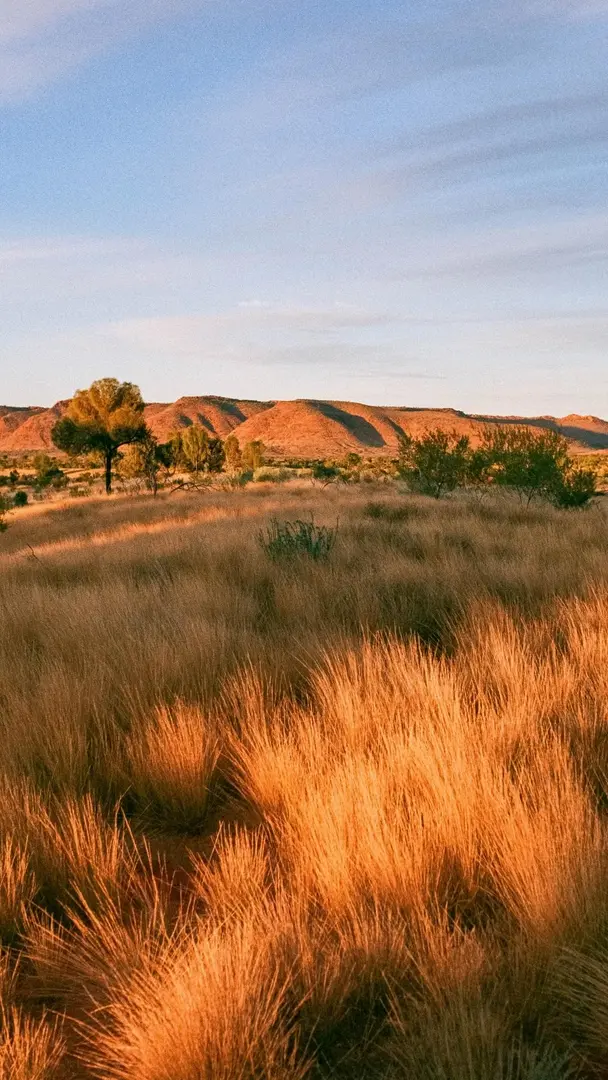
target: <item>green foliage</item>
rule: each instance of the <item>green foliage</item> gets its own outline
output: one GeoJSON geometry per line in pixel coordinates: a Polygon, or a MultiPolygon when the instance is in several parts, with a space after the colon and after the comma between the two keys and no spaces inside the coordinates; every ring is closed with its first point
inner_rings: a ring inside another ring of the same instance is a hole
{"type": "Polygon", "coordinates": [[[219,473],[223,470],[225,459],[225,452],[221,438],[210,436],[206,428],[199,424],[192,424],[175,435],[169,444],[175,465],[197,478],[204,473],[219,473]]]}
{"type": "Polygon", "coordinates": [[[240,447],[239,441],[236,435],[232,434],[225,439],[224,444],[225,462],[227,471],[231,473],[239,473],[243,466],[243,458],[240,447]]]}
{"type": "Polygon", "coordinates": [[[138,387],[128,382],[121,383],[112,377],[95,381],[89,389],[77,391],[69,405],[66,415],[54,425],[51,434],[54,445],[73,456],[82,453],[97,452],[103,455],[106,492],[111,493],[112,467],[121,446],[142,441],[149,434],[143,417],[144,403],[138,387]]]}
{"type": "Polygon", "coordinates": [[[405,433],[399,440],[398,468],[401,476],[405,479],[412,490],[437,498],[443,494],[454,490],[465,482],[470,451],[469,438],[438,429],[427,432],[418,441],[405,433]]]}
{"type": "Polygon", "coordinates": [[[120,457],[119,472],[123,479],[142,479],[146,487],[156,495],[162,474],[168,475],[173,463],[173,452],[172,443],[160,444],[152,433],[148,432],[144,439],[139,442],[128,447],[126,452],[120,457]]]}
{"type": "Polygon", "coordinates": [[[525,427],[498,427],[484,432],[482,446],[491,458],[493,465],[493,479],[495,484],[510,488],[528,501],[538,495],[548,495],[560,478],[568,462],[568,442],[555,431],[549,430],[536,433],[525,427]]]}
{"type": "Polygon", "coordinates": [[[340,470],[335,466],[326,464],[322,462],[316,462],[312,468],[312,476],[313,480],[321,482],[325,485],[337,480],[340,476],[340,470]]]}
{"type": "Polygon", "coordinates": [[[593,469],[575,466],[570,459],[567,439],[552,429],[535,432],[526,427],[501,428],[485,432],[481,449],[491,458],[493,483],[516,491],[528,504],[536,497],[543,497],[563,508],[584,506],[596,493],[596,477],[593,469]]]}
{"type": "Polygon", "coordinates": [[[253,471],[262,467],[265,460],[265,452],[266,448],[264,444],[261,440],[253,440],[245,444],[242,451],[242,463],[246,469],[253,471]]]}
{"type": "Polygon", "coordinates": [[[234,491],[245,488],[254,478],[252,471],[242,470],[238,472],[230,472],[225,475],[222,482],[222,485],[225,489],[234,491]]]}
{"type": "Polygon", "coordinates": [[[578,465],[571,465],[560,478],[550,493],[550,498],[553,503],[560,508],[571,509],[583,507],[597,494],[597,475],[594,469],[578,465]]]}
{"type": "Polygon", "coordinates": [[[0,495],[0,532],[4,532],[8,527],[8,523],[6,519],[10,508],[9,504],[6,498],[0,495]]]}
{"type": "Polygon", "coordinates": [[[49,455],[42,453],[37,453],[33,459],[33,466],[35,470],[35,486],[38,491],[51,486],[58,488],[66,486],[67,480],[64,472],[49,455]]]}
{"type": "Polygon", "coordinates": [[[209,433],[201,424],[193,424],[178,433],[172,441],[173,450],[177,465],[194,475],[204,471],[208,461],[209,445],[209,433]]]}
{"type": "Polygon", "coordinates": [[[282,466],[262,466],[253,473],[253,478],[256,483],[281,483],[293,478],[295,474],[293,470],[287,468],[282,466]]]}
{"type": "Polygon", "coordinates": [[[226,459],[222,440],[218,437],[211,437],[208,442],[207,469],[209,473],[222,473],[226,459]]]}
{"type": "Polygon", "coordinates": [[[15,494],[13,498],[13,505],[18,508],[26,506],[28,502],[28,496],[26,491],[22,490],[18,490],[15,494]]]}
{"type": "Polygon", "coordinates": [[[298,519],[292,522],[288,521],[280,522],[274,517],[266,530],[261,530],[258,534],[259,543],[267,555],[274,560],[290,559],[304,555],[316,561],[326,559],[332,551],[337,535],[337,527],[316,526],[312,517],[309,521],[298,519]]]}
{"type": "Polygon", "coordinates": [[[586,505],[597,492],[597,475],[593,468],[574,464],[570,458],[568,440],[552,429],[535,431],[523,426],[506,427],[497,425],[484,429],[479,447],[471,448],[468,437],[435,429],[416,439],[404,434],[400,439],[398,465],[399,473],[413,490],[436,498],[461,486],[483,491],[491,487],[503,487],[516,492],[528,504],[536,497],[541,497],[562,508],[574,508],[586,505]]]}

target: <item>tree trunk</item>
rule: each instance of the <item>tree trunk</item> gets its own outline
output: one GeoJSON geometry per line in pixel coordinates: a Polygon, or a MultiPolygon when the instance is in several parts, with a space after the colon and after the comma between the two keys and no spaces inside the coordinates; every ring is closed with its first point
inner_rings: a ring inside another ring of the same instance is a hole
{"type": "Polygon", "coordinates": [[[105,490],[107,495],[111,494],[112,468],[113,454],[112,450],[106,450],[105,455],[105,490]]]}

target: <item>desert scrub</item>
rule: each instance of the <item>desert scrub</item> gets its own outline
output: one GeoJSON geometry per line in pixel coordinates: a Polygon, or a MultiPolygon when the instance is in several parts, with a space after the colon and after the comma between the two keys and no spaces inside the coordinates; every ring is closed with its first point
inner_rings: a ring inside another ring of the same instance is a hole
{"type": "Polygon", "coordinates": [[[332,527],[315,525],[313,517],[308,521],[300,519],[281,522],[274,517],[266,529],[259,532],[258,536],[259,542],[266,554],[273,560],[289,559],[304,555],[315,560],[327,559],[335,544],[338,526],[332,527]]]}

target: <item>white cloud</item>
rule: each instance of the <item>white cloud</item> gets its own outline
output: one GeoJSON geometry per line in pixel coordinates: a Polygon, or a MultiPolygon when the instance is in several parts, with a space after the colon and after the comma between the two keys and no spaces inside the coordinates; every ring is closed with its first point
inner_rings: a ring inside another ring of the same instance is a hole
{"type": "Polygon", "coordinates": [[[0,105],[18,101],[58,78],[75,70],[88,60],[139,29],[159,19],[174,17],[188,10],[204,6],[204,0],[1,0],[0,21],[0,105]]]}

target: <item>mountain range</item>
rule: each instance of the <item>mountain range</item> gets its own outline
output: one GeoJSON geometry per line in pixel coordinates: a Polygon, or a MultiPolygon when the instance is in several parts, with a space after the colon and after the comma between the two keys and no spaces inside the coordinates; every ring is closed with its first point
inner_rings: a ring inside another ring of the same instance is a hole
{"type": "MultiPolygon", "coordinates": [[[[560,431],[569,439],[574,453],[608,450],[608,421],[598,417],[573,414],[559,418],[548,416],[529,417],[477,415],[448,408],[436,409],[399,406],[374,406],[351,402],[322,400],[260,401],[208,396],[181,397],[173,403],[148,403],[144,413],[150,428],[160,441],[165,441],[175,432],[194,423],[202,424],[210,433],[224,438],[233,431],[242,445],[255,438],[263,441],[271,458],[337,458],[353,451],[364,457],[391,456],[396,450],[400,433],[419,435],[426,430],[437,427],[469,436],[474,444],[486,425],[524,425],[535,429],[548,428],[560,431]]],[[[0,451],[9,452],[52,450],[51,428],[64,413],[70,401],[64,399],[49,408],[0,406],[0,451]]]]}

